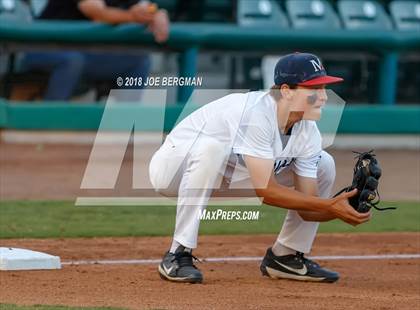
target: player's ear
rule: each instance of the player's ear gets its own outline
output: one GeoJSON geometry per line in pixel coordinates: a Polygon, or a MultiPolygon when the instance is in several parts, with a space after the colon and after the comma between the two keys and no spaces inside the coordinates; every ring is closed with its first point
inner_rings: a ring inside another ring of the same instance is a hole
{"type": "Polygon", "coordinates": [[[280,87],[280,89],[281,97],[286,99],[289,100],[293,97],[293,89],[291,89],[289,85],[285,84],[282,84],[280,87]]]}

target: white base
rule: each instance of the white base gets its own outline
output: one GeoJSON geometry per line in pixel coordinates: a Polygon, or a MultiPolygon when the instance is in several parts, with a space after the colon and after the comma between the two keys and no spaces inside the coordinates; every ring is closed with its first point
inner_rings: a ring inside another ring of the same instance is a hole
{"type": "Polygon", "coordinates": [[[0,247],[0,270],[34,270],[57,269],[61,269],[60,257],[50,255],[45,253],[23,249],[16,248],[12,248],[0,247]]]}

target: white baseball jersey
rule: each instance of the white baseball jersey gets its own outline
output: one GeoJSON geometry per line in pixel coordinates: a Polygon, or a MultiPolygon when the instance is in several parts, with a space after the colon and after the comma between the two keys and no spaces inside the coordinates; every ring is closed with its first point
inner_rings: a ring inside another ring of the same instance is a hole
{"type": "Polygon", "coordinates": [[[295,173],[301,176],[315,178],[317,177],[317,167],[322,149],[322,143],[321,136],[315,121],[303,120],[293,125],[290,135],[284,135],[280,133],[277,117],[277,104],[268,92],[257,91],[253,92],[231,94],[209,103],[195,111],[179,123],[167,137],[166,142],[189,149],[201,135],[209,136],[221,142],[234,153],[240,155],[247,155],[260,158],[274,160],[274,170],[277,175],[282,169],[290,165],[295,173]]]}

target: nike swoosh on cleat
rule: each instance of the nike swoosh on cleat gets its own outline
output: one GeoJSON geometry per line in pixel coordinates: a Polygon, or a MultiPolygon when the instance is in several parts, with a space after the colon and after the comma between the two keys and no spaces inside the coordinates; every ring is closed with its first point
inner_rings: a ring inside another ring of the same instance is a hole
{"type": "Polygon", "coordinates": [[[163,267],[163,268],[166,274],[167,272],[168,276],[172,270],[173,270],[174,266],[172,266],[169,268],[168,268],[163,264],[162,263],[163,267]]]}
{"type": "Polygon", "coordinates": [[[286,269],[297,274],[301,275],[305,275],[307,273],[307,269],[306,265],[303,265],[303,267],[299,269],[296,269],[288,266],[281,263],[276,260],[274,260],[277,264],[286,269]]]}

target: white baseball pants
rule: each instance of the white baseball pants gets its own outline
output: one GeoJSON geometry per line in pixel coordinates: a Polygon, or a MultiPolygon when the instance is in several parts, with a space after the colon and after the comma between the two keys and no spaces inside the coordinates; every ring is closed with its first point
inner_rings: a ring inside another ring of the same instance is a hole
{"type": "MultiPolygon", "coordinates": [[[[204,137],[195,143],[192,148],[185,149],[181,147],[172,145],[167,140],[154,155],[149,166],[150,181],[156,190],[166,196],[177,196],[177,208],[174,240],[189,248],[196,248],[200,221],[199,216],[200,212],[207,207],[208,201],[214,188],[218,188],[223,177],[218,168],[222,166],[229,156],[230,149],[211,137],[204,137]]],[[[277,239],[280,244],[297,251],[305,253],[310,252],[317,230],[319,223],[304,221],[299,215],[297,211],[289,210],[277,239]]],[[[318,187],[320,197],[326,198],[330,197],[335,177],[335,164],[331,155],[323,150],[321,159],[318,165],[318,187]]],[[[276,178],[279,183],[286,186],[293,186],[293,174],[290,166],[280,172],[276,178]]]]}

